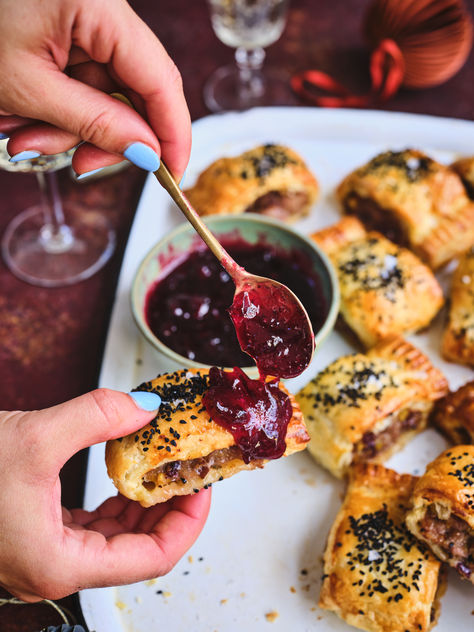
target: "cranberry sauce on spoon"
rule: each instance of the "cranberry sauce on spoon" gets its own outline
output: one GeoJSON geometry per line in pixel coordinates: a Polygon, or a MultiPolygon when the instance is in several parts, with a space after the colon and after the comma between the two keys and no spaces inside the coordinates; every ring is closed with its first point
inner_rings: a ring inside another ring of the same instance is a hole
{"type": "Polygon", "coordinates": [[[260,284],[247,287],[244,283],[236,293],[229,312],[234,324],[241,349],[254,358],[262,377],[270,375],[282,378],[296,377],[307,367],[312,357],[314,346],[314,335],[308,317],[301,304],[295,303],[294,296],[289,296],[290,292],[285,286],[267,282],[264,278],[260,284]]]}

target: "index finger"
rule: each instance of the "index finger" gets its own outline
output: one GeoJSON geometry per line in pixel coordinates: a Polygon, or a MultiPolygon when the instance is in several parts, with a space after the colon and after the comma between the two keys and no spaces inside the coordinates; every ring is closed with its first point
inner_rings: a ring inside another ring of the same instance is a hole
{"type": "MultiPolygon", "coordinates": [[[[108,33],[107,52],[107,60],[114,76],[118,81],[141,97],[146,111],[147,121],[157,136],[161,146],[163,159],[172,172],[177,177],[181,176],[188,163],[191,146],[191,122],[189,112],[184,95],[181,76],[177,68],[156,36],[125,1],[123,6],[123,15],[117,16],[113,34],[108,33]]],[[[86,38],[77,42],[93,58],[104,64],[104,59],[98,59],[97,51],[89,50],[90,44],[86,38]]],[[[99,21],[99,29],[107,29],[104,22],[99,21]]],[[[97,25],[97,16],[93,19],[97,25]]],[[[84,18],[91,19],[90,14],[84,18]]]]}

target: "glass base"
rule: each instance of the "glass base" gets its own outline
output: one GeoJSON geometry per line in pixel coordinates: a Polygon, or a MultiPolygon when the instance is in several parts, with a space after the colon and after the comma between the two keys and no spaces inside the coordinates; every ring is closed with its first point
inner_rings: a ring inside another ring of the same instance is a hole
{"type": "Polygon", "coordinates": [[[24,211],[14,218],[5,231],[2,241],[2,251],[5,262],[13,274],[31,284],[46,287],[57,287],[69,285],[88,278],[100,269],[109,259],[115,247],[115,234],[108,222],[101,214],[82,210],[75,212],[65,210],[66,218],[66,226],[62,226],[58,232],[54,232],[52,226],[45,225],[45,216],[41,206],[36,206],[24,211]]]}
{"type": "Polygon", "coordinates": [[[236,65],[230,65],[217,69],[209,78],[205,84],[203,93],[206,106],[213,112],[232,111],[239,111],[261,106],[282,105],[295,105],[297,102],[290,89],[289,76],[279,70],[266,67],[263,71],[253,72],[249,80],[243,83],[241,72],[236,65]]]}

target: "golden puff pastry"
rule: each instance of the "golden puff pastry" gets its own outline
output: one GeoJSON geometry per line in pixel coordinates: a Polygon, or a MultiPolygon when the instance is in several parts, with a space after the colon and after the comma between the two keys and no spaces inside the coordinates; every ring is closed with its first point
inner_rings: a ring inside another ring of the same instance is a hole
{"type": "Polygon", "coordinates": [[[445,451],[427,467],[426,473],[416,482],[411,500],[412,507],[406,518],[406,524],[415,537],[427,544],[438,558],[456,569],[462,578],[470,580],[474,585],[474,445],[459,445],[445,451]]]}
{"type": "Polygon", "coordinates": [[[452,278],[448,322],[442,338],[442,355],[447,359],[454,362],[474,366],[474,248],[470,248],[461,258],[452,278]]]}
{"type": "Polygon", "coordinates": [[[448,387],[446,379],[417,348],[400,337],[377,344],[365,354],[357,353],[339,358],[321,372],[297,394],[296,398],[302,410],[311,439],[308,448],[314,459],[338,478],[346,474],[352,463],[370,461],[383,461],[406,444],[409,440],[426,427],[429,413],[435,400],[446,394],[448,387]]]}
{"type": "Polygon", "coordinates": [[[357,217],[347,216],[337,223],[313,234],[312,238],[330,257],[338,276],[341,297],[340,312],[344,321],[367,348],[386,338],[417,330],[427,326],[443,304],[442,290],[432,271],[410,251],[394,244],[377,232],[367,232],[357,217]]]}
{"type": "Polygon", "coordinates": [[[347,176],[338,187],[337,195],[345,211],[358,216],[368,228],[378,230],[388,238],[411,249],[432,268],[437,268],[449,261],[474,244],[474,204],[469,200],[460,177],[452,169],[437,162],[419,151],[409,149],[398,152],[388,151],[379,155],[347,176]]]}
{"type": "Polygon", "coordinates": [[[405,515],[416,478],[407,474],[401,475],[378,464],[358,464],[352,470],[346,497],[331,529],[324,557],[324,576],[318,606],[332,611],[348,623],[358,628],[372,632],[425,632],[435,626],[440,610],[439,598],[445,583],[440,562],[421,544],[413,537],[404,524],[405,515]]]}
{"type": "Polygon", "coordinates": [[[238,156],[218,159],[200,174],[196,183],[193,187],[184,192],[200,215],[223,214],[234,214],[248,212],[259,213],[289,222],[294,221],[308,214],[319,192],[318,182],[299,155],[287,147],[271,144],[266,144],[250,150],[238,156]]]}
{"type": "MultiPolygon", "coordinates": [[[[162,375],[141,385],[138,389],[152,391],[160,395],[162,402],[156,418],[138,432],[106,443],[106,462],[108,473],[120,493],[146,507],[165,501],[174,496],[190,494],[241,471],[264,467],[268,460],[254,459],[246,464],[232,434],[224,428],[211,420],[202,403],[202,398],[208,387],[208,369],[188,369],[162,375]]],[[[293,414],[287,429],[285,456],[304,449],[309,439],[301,412],[293,397],[280,385],[281,389],[289,395],[293,410],[293,414]]]]}
{"type": "Polygon", "coordinates": [[[451,167],[461,178],[468,194],[471,199],[474,199],[474,156],[470,156],[459,160],[453,163],[451,167]]]}
{"type": "Polygon", "coordinates": [[[474,380],[460,387],[457,391],[451,392],[445,397],[436,402],[431,418],[436,427],[454,444],[474,444],[474,380]]]}

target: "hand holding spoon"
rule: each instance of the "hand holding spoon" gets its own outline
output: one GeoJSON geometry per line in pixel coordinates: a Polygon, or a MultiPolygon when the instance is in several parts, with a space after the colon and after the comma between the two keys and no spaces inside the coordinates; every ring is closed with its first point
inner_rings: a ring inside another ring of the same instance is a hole
{"type": "Polygon", "coordinates": [[[235,262],[203,222],[198,214],[183,194],[167,167],[161,162],[160,167],[154,174],[215,256],[234,281],[236,288],[232,305],[229,312],[234,324],[242,350],[253,357],[262,376],[267,375],[284,378],[296,377],[310,364],[314,350],[314,336],[309,318],[305,309],[297,297],[284,285],[271,279],[251,274],[235,262]]]}

